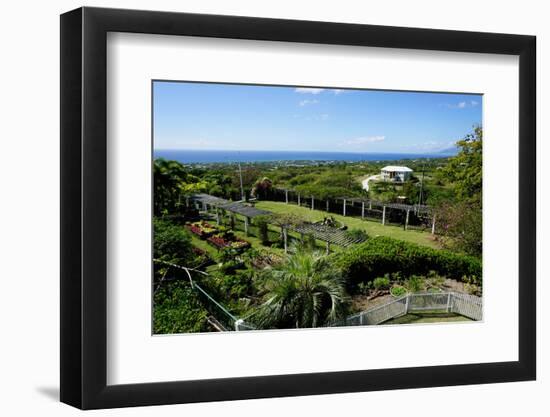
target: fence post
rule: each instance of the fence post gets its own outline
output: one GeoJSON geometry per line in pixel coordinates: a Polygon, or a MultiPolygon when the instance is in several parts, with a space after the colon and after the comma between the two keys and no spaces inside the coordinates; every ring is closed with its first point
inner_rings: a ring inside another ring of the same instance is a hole
{"type": "Polygon", "coordinates": [[[288,204],[288,190],[285,189],[285,203],[288,204]]]}
{"type": "Polygon", "coordinates": [[[240,331],[240,326],[243,322],[243,319],[239,319],[237,320],[236,320],[234,324],[235,328],[235,331],[240,331]]]}
{"type": "Polygon", "coordinates": [[[409,229],[408,228],[409,218],[409,214],[410,210],[407,210],[406,213],[405,226],[405,230],[409,229]]]}
{"type": "Polygon", "coordinates": [[[346,216],[346,199],[343,199],[343,216],[346,216]]]}
{"type": "Polygon", "coordinates": [[[288,250],[287,243],[287,230],[284,226],[283,229],[283,235],[284,245],[284,249],[285,255],[287,252],[287,248],[288,250]]]}
{"type": "Polygon", "coordinates": [[[405,309],[405,313],[406,315],[409,311],[409,302],[410,294],[407,294],[406,297],[405,309]]]}
{"type": "Polygon", "coordinates": [[[383,208],[382,221],[382,225],[385,225],[386,210],[386,206],[384,204],[383,208]]]}
{"type": "Polygon", "coordinates": [[[301,206],[301,197],[299,193],[298,195],[298,201],[297,199],[298,203],[298,206],[301,206]]]}
{"type": "Polygon", "coordinates": [[[365,204],[363,200],[362,204],[361,215],[362,219],[364,219],[365,211],[365,204]]]}
{"type": "Polygon", "coordinates": [[[326,212],[329,212],[329,200],[327,200],[326,203],[326,212]]]}
{"type": "Polygon", "coordinates": [[[246,236],[248,236],[248,227],[249,221],[248,217],[245,217],[244,222],[244,231],[246,236]]]}
{"type": "Polygon", "coordinates": [[[435,234],[435,224],[436,216],[434,215],[432,220],[432,224],[431,233],[432,235],[435,234]]]}
{"type": "Polygon", "coordinates": [[[447,301],[447,305],[446,310],[448,314],[450,312],[451,302],[451,292],[449,292],[448,295],[447,301]]]}
{"type": "Polygon", "coordinates": [[[314,210],[314,198],[312,195],[311,200],[311,210],[314,210]]]}

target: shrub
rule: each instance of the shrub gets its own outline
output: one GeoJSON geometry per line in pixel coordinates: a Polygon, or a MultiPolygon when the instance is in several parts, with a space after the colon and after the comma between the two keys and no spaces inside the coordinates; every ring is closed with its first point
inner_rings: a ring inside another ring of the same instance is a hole
{"type": "Polygon", "coordinates": [[[266,246],[269,245],[268,225],[267,221],[263,219],[259,219],[256,223],[258,228],[259,234],[259,238],[262,244],[262,245],[266,246]]]}
{"type": "Polygon", "coordinates": [[[385,275],[387,276],[375,278],[373,282],[373,284],[374,288],[378,290],[383,289],[388,289],[390,285],[390,282],[389,275],[385,275]]]}
{"type": "Polygon", "coordinates": [[[400,273],[404,278],[413,275],[426,275],[432,270],[440,275],[459,280],[464,276],[482,277],[482,264],[478,258],[457,254],[444,250],[438,250],[386,237],[376,237],[354,246],[345,251],[333,254],[334,263],[345,275],[348,279],[348,285],[353,287],[362,282],[372,281],[377,277],[382,276],[387,273],[400,273]]]}
{"type": "Polygon", "coordinates": [[[390,289],[390,291],[391,295],[395,297],[400,297],[406,294],[406,292],[407,292],[405,288],[401,286],[395,286],[390,289]]]}
{"type": "Polygon", "coordinates": [[[208,331],[208,326],[207,321],[208,313],[200,302],[196,293],[189,286],[187,282],[183,281],[177,281],[173,282],[166,282],[158,289],[154,295],[153,324],[153,334],[184,333],[208,331]]]}
{"type": "Polygon", "coordinates": [[[364,230],[358,229],[353,229],[346,231],[346,235],[350,238],[361,242],[366,240],[368,239],[368,235],[364,230]]]}
{"type": "Polygon", "coordinates": [[[424,289],[425,287],[425,281],[423,277],[415,275],[412,275],[406,280],[404,284],[408,291],[412,293],[418,292],[424,289]]]}

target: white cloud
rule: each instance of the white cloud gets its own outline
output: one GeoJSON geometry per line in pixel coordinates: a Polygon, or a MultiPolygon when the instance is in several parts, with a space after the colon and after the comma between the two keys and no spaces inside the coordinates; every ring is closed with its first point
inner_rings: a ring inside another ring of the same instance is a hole
{"type": "Polygon", "coordinates": [[[312,94],[316,95],[319,94],[325,90],[321,88],[296,88],[295,91],[296,93],[305,94],[312,94]]]}
{"type": "Polygon", "coordinates": [[[346,90],[340,89],[336,89],[332,90],[332,91],[334,95],[338,95],[342,94],[346,92],[346,90]]]}
{"type": "Polygon", "coordinates": [[[319,103],[319,101],[314,99],[312,100],[307,99],[299,102],[299,106],[303,107],[308,105],[315,104],[319,103]]]}
{"type": "Polygon", "coordinates": [[[378,135],[378,136],[361,137],[350,139],[344,142],[347,145],[363,145],[363,144],[379,142],[385,141],[385,136],[378,135]]]}
{"type": "Polygon", "coordinates": [[[480,104],[479,103],[479,102],[475,100],[472,100],[468,101],[461,101],[457,103],[448,103],[443,105],[446,107],[452,109],[463,109],[471,107],[475,107],[480,104]]]}

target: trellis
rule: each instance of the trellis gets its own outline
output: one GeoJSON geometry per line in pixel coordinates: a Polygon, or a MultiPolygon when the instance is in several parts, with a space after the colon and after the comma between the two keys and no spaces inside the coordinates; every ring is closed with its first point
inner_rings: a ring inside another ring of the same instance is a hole
{"type": "MultiPolygon", "coordinates": [[[[327,254],[330,250],[330,244],[335,244],[339,246],[346,247],[354,244],[363,242],[366,238],[351,235],[345,230],[331,226],[315,223],[309,223],[305,222],[297,225],[289,225],[284,228],[289,229],[302,235],[309,235],[318,240],[320,240],[326,243],[326,248],[327,254]]],[[[285,243],[285,252],[287,251],[286,242],[285,243]]]]}
{"type": "Polygon", "coordinates": [[[370,199],[354,197],[343,197],[319,199],[311,195],[304,195],[292,189],[288,189],[276,188],[273,195],[280,201],[284,201],[288,205],[292,200],[292,196],[295,195],[298,206],[307,205],[313,210],[316,208],[328,212],[336,212],[334,205],[330,202],[337,202],[341,207],[341,213],[344,217],[349,215],[349,209],[356,204],[360,204],[361,210],[361,219],[367,219],[367,214],[375,212],[379,213],[382,225],[389,223],[389,214],[388,210],[398,210],[402,212],[404,216],[404,227],[406,231],[409,227],[411,214],[413,214],[421,220],[427,221],[431,228],[431,233],[435,235],[435,229],[436,217],[433,208],[427,205],[416,204],[388,203],[370,199]],[[280,198],[283,194],[285,198],[280,198]]]}
{"type": "Polygon", "coordinates": [[[220,222],[220,210],[221,210],[231,213],[232,216],[236,214],[240,215],[244,217],[244,223],[245,233],[248,234],[248,229],[252,219],[256,217],[269,215],[273,214],[269,211],[255,208],[255,207],[248,205],[243,202],[234,202],[207,194],[201,194],[196,194],[188,197],[188,202],[193,202],[199,209],[198,204],[202,205],[203,211],[207,211],[211,208],[214,208],[216,215],[216,221],[219,226],[220,222]]]}

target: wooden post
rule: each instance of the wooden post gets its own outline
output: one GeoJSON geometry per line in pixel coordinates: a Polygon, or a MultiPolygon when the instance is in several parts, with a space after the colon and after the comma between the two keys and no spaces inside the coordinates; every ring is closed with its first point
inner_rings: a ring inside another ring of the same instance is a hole
{"type": "Polygon", "coordinates": [[[405,226],[405,230],[409,229],[408,228],[409,218],[409,214],[410,210],[408,209],[406,212],[405,226]]]}
{"type": "Polygon", "coordinates": [[[219,209],[220,208],[216,207],[216,222],[219,227],[220,224],[220,216],[219,209]]]}
{"type": "Polygon", "coordinates": [[[343,216],[346,216],[346,199],[343,199],[343,216]]]}
{"type": "Polygon", "coordinates": [[[284,247],[284,251],[286,255],[288,249],[287,246],[287,230],[284,226],[283,229],[283,233],[284,247]]]}
{"type": "Polygon", "coordinates": [[[363,201],[362,203],[361,216],[363,220],[365,216],[365,204],[363,201]]]}
{"type": "Polygon", "coordinates": [[[329,212],[329,200],[327,200],[326,203],[326,211],[329,212]]]}
{"type": "Polygon", "coordinates": [[[205,211],[206,213],[207,209],[207,205],[204,201],[202,204],[202,208],[204,212],[205,211]]]}
{"type": "Polygon", "coordinates": [[[330,252],[330,242],[327,241],[326,244],[326,254],[328,255],[330,252]]]}
{"type": "Polygon", "coordinates": [[[372,201],[369,200],[369,210],[372,210],[372,201]]]}
{"type": "Polygon", "coordinates": [[[435,234],[435,224],[436,216],[434,215],[432,220],[432,224],[431,233],[432,235],[435,234]]]}
{"type": "Polygon", "coordinates": [[[384,204],[383,208],[382,221],[382,225],[385,225],[386,210],[386,206],[384,204]]]}
{"type": "Polygon", "coordinates": [[[245,235],[248,236],[248,232],[249,218],[247,217],[245,217],[244,222],[244,227],[245,235]]]}
{"type": "Polygon", "coordinates": [[[311,210],[314,210],[314,198],[312,195],[311,200],[311,210]]]}
{"type": "Polygon", "coordinates": [[[301,197],[299,193],[298,196],[298,206],[301,206],[301,197]]]}
{"type": "Polygon", "coordinates": [[[451,294],[449,291],[448,295],[447,302],[446,312],[448,313],[450,312],[451,304],[451,294]]]}
{"type": "Polygon", "coordinates": [[[285,189],[285,203],[288,204],[288,190],[285,189]]]}

